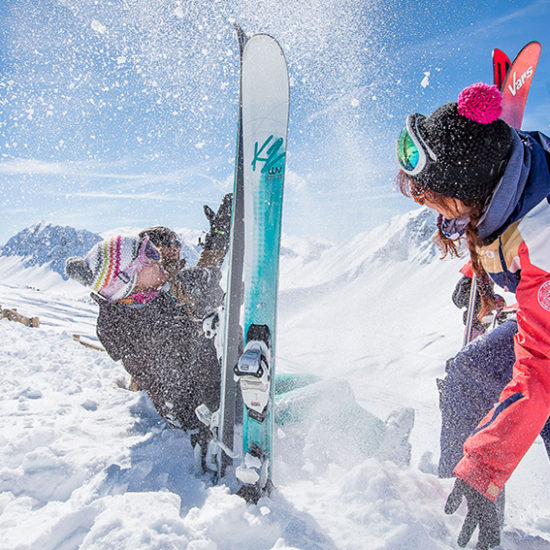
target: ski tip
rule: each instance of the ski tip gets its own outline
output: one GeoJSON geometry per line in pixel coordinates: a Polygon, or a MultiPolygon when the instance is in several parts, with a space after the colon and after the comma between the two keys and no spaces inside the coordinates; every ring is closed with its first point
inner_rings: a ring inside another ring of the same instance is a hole
{"type": "Polygon", "coordinates": [[[260,33],[253,34],[248,40],[248,42],[264,41],[267,40],[273,42],[278,46],[281,51],[283,54],[283,50],[281,45],[277,38],[276,38],[272,35],[266,32],[258,32],[260,33]]]}
{"type": "Polygon", "coordinates": [[[497,48],[495,48],[492,52],[492,57],[493,63],[500,63],[503,65],[511,66],[511,61],[505,52],[497,48]]]}
{"type": "Polygon", "coordinates": [[[532,62],[536,65],[540,57],[542,50],[542,44],[537,41],[531,41],[524,46],[517,55],[513,62],[515,62],[519,57],[523,55],[527,52],[532,56],[532,62]]]}
{"type": "Polygon", "coordinates": [[[230,19],[229,22],[231,23],[235,30],[237,34],[237,39],[238,41],[241,58],[242,58],[242,56],[243,50],[248,40],[248,37],[241,27],[239,23],[235,20],[230,19]]]}
{"type": "Polygon", "coordinates": [[[237,33],[239,38],[242,38],[247,39],[247,36],[240,25],[236,20],[230,19],[229,22],[234,28],[234,29],[237,33]]]}

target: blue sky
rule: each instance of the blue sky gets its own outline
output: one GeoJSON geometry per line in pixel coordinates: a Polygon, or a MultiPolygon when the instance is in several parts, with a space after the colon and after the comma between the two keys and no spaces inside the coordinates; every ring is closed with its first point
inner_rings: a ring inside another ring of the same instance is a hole
{"type": "Polygon", "coordinates": [[[279,40],[288,58],[291,81],[291,101],[283,232],[342,240],[415,206],[394,191],[394,143],[407,113],[417,111],[428,114],[443,103],[455,100],[461,89],[472,82],[492,80],[491,53],[496,46],[512,57],[530,40],[542,41],[543,51],[527,105],[524,128],[550,132],[550,52],[544,43],[550,21],[550,0],[485,2],[329,0],[246,1],[120,0],[99,3],[94,0],[3,0],[0,4],[0,201],[4,210],[0,226],[0,244],[27,225],[43,220],[99,232],[122,226],[142,227],[158,223],[173,227],[206,228],[201,204],[215,205],[232,186],[237,106],[238,72],[237,44],[229,20],[237,19],[248,32],[269,32],[279,40]]]}

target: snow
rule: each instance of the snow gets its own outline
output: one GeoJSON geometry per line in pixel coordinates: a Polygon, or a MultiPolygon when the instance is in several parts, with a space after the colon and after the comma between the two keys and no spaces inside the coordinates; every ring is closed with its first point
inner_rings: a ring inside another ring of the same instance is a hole
{"type": "MultiPolygon", "coordinates": [[[[185,433],[168,427],[143,393],[127,391],[129,376],[105,354],[81,345],[72,338],[74,333],[94,342],[96,306],[81,287],[63,279],[45,266],[24,268],[21,257],[0,257],[0,305],[41,319],[40,329],[0,319],[0,529],[3,549],[169,549],[212,550],[255,549],[345,550],[452,549],[460,528],[465,510],[448,517],[442,509],[453,480],[439,480],[432,472],[438,453],[439,412],[434,378],[443,374],[445,360],[461,348],[461,315],[449,301],[461,261],[441,261],[422,236],[429,226],[425,210],[417,210],[342,244],[285,237],[282,256],[279,313],[278,368],[282,372],[315,373],[330,390],[317,413],[302,421],[277,426],[274,471],[276,490],[254,507],[233,494],[232,481],[215,487],[207,474],[195,474],[191,447],[185,433]],[[412,457],[410,466],[402,468],[368,455],[351,432],[325,420],[354,408],[353,401],[384,420],[395,408],[414,407],[417,418],[411,435],[412,457]],[[411,238],[411,228],[417,228],[417,238],[411,238]]],[[[550,505],[547,498],[550,470],[542,442],[537,440],[508,483],[506,520],[502,549],[550,549],[550,505]]]]}
{"type": "Polygon", "coordinates": [[[431,73],[430,71],[426,71],[425,73],[424,71],[424,77],[422,80],[420,85],[424,88],[428,87],[430,83],[429,80],[431,73]]]}

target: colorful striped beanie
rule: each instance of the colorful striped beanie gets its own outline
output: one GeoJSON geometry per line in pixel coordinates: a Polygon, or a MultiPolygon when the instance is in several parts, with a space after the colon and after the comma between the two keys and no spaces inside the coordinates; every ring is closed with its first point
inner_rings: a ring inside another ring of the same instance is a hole
{"type": "Polygon", "coordinates": [[[120,285],[120,277],[116,279],[120,272],[124,272],[138,255],[141,243],[138,237],[124,237],[119,235],[97,243],[84,258],[74,257],[66,259],[65,269],[68,276],[86,286],[90,286],[93,292],[102,295],[112,301],[119,300],[128,297],[136,284],[137,274],[124,278],[124,285],[114,293],[109,292],[112,283],[117,280],[117,285],[120,285]]]}

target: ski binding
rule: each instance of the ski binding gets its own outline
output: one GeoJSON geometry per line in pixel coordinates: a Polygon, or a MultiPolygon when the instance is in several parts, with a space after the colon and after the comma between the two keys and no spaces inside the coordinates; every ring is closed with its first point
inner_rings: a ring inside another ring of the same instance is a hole
{"type": "Polygon", "coordinates": [[[203,465],[203,469],[216,472],[218,471],[218,449],[220,449],[232,459],[237,459],[240,455],[228,447],[218,438],[219,424],[219,410],[212,412],[205,404],[201,404],[195,409],[195,413],[200,422],[209,428],[209,438],[205,441],[198,441],[199,444],[194,446],[195,452],[195,459],[197,464],[199,464],[200,456],[204,456],[203,465]],[[201,446],[207,446],[204,451],[201,446]]]}
{"type": "Polygon", "coordinates": [[[249,416],[259,422],[263,422],[268,404],[269,404],[271,378],[269,365],[270,361],[270,352],[265,342],[258,340],[253,340],[248,342],[240,359],[234,369],[235,379],[239,382],[243,398],[243,401],[247,408],[249,416]]]}

